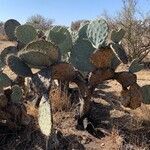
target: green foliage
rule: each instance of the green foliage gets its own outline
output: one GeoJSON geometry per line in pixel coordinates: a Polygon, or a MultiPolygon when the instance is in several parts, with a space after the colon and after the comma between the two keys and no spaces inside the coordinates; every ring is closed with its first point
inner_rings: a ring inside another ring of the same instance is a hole
{"type": "Polygon", "coordinates": [[[129,63],[128,62],[128,58],[126,53],[123,47],[122,46],[122,45],[114,43],[111,43],[110,46],[114,53],[117,57],[117,58],[123,62],[125,64],[129,63]]]}
{"type": "Polygon", "coordinates": [[[134,73],[139,71],[143,69],[144,68],[144,64],[141,64],[138,59],[134,59],[131,63],[130,68],[129,66],[129,71],[132,73],[134,73]]]}
{"type": "Polygon", "coordinates": [[[95,20],[91,22],[90,23],[88,26],[87,31],[87,35],[90,41],[91,41],[95,48],[97,48],[97,49],[103,45],[108,35],[108,31],[109,29],[107,24],[105,20],[101,19],[99,20],[95,20]]]}
{"type": "Polygon", "coordinates": [[[36,38],[37,33],[34,27],[29,25],[21,25],[17,27],[15,31],[16,36],[18,40],[25,44],[26,44],[32,41],[36,38]]]}
{"type": "Polygon", "coordinates": [[[93,66],[91,63],[89,57],[90,59],[90,56],[93,52],[95,50],[91,43],[87,40],[83,40],[83,39],[81,40],[77,40],[72,49],[71,50],[70,62],[78,69],[84,72],[88,72],[92,70],[93,66]]]}
{"type": "Polygon", "coordinates": [[[17,21],[13,19],[9,19],[11,20],[6,21],[4,25],[5,33],[7,35],[8,39],[12,41],[16,41],[17,39],[15,35],[15,31],[16,27],[20,25],[21,24],[17,21]]]}
{"type": "Polygon", "coordinates": [[[121,29],[117,31],[113,30],[111,34],[111,40],[115,43],[119,43],[121,41],[125,34],[126,33],[124,29],[121,29]]]}
{"type": "Polygon", "coordinates": [[[11,100],[13,103],[18,103],[16,104],[21,103],[21,101],[23,94],[22,90],[18,85],[14,85],[13,87],[12,85],[12,89],[11,100]]]}
{"type": "Polygon", "coordinates": [[[20,59],[16,56],[14,55],[8,55],[6,59],[6,62],[10,69],[16,74],[20,76],[27,77],[28,77],[32,76],[32,72],[30,68],[29,68],[27,64],[26,64],[20,59]]]}
{"type": "Polygon", "coordinates": [[[150,104],[150,85],[146,85],[142,87],[141,88],[141,89],[144,101],[145,104],[150,104]]]}
{"type": "Polygon", "coordinates": [[[8,46],[10,47],[6,47],[1,53],[0,58],[3,64],[6,64],[6,59],[7,55],[12,54],[16,54],[18,51],[16,47],[14,46],[8,46]]]}
{"type": "Polygon", "coordinates": [[[10,86],[11,86],[11,79],[5,74],[1,72],[0,75],[0,87],[4,88],[10,86]]]}
{"type": "Polygon", "coordinates": [[[49,66],[54,63],[58,62],[60,59],[60,54],[59,50],[55,45],[50,42],[42,40],[38,40],[40,41],[35,41],[31,43],[28,44],[25,48],[26,49],[24,49],[18,53],[18,55],[23,61],[29,65],[31,65],[31,66],[36,68],[38,67],[42,68],[40,67],[45,67],[49,66]]]}
{"type": "Polygon", "coordinates": [[[59,47],[61,54],[61,55],[65,55],[68,51],[69,52],[72,47],[72,39],[70,34],[66,27],[59,26],[55,26],[46,33],[47,41],[49,41],[55,44],[59,47]]]}

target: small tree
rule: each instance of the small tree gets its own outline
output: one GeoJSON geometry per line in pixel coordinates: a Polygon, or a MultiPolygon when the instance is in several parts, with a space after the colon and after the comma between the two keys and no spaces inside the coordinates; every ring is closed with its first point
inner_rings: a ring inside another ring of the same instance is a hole
{"type": "Polygon", "coordinates": [[[44,31],[52,27],[52,25],[54,21],[55,20],[49,19],[48,19],[38,14],[36,15],[34,15],[29,18],[28,18],[26,23],[32,25],[34,28],[44,31]]]}

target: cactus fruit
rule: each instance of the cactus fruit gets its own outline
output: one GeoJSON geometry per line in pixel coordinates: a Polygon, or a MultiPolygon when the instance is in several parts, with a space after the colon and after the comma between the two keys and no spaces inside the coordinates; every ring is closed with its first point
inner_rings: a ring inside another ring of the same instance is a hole
{"type": "Polygon", "coordinates": [[[110,46],[114,53],[120,61],[121,61],[125,64],[129,63],[128,62],[128,58],[126,53],[123,47],[122,46],[122,45],[114,43],[111,43],[110,46]]]}
{"type": "Polygon", "coordinates": [[[5,64],[6,64],[6,58],[8,54],[16,54],[18,51],[16,47],[14,46],[10,46],[6,48],[1,52],[1,53],[0,57],[2,62],[5,64]]]}
{"type": "Polygon", "coordinates": [[[25,44],[27,44],[32,41],[36,38],[37,33],[34,27],[30,25],[21,25],[17,27],[15,31],[16,36],[18,40],[19,41],[25,44]]]}
{"type": "Polygon", "coordinates": [[[59,63],[51,66],[52,70],[52,79],[57,79],[63,81],[70,81],[74,78],[76,74],[75,69],[71,64],[62,62],[63,63],[59,63]]]}
{"type": "Polygon", "coordinates": [[[52,115],[51,106],[49,100],[50,99],[46,96],[42,96],[41,101],[39,107],[39,114],[38,121],[40,128],[42,132],[45,136],[49,137],[52,132],[53,122],[52,115]]]}
{"type": "Polygon", "coordinates": [[[135,83],[136,83],[137,79],[136,75],[129,72],[117,72],[119,73],[115,73],[114,79],[115,79],[122,85],[123,89],[125,89],[135,83]]]}
{"type": "Polygon", "coordinates": [[[23,94],[22,90],[18,85],[14,85],[13,87],[12,85],[12,89],[11,100],[12,102],[17,104],[21,103],[21,101],[23,94]]]}
{"type": "Polygon", "coordinates": [[[141,88],[141,89],[143,97],[143,103],[148,104],[150,104],[150,85],[146,85],[142,87],[141,88]]]}
{"type": "Polygon", "coordinates": [[[99,20],[95,20],[91,22],[90,23],[88,26],[87,31],[87,35],[89,40],[91,41],[95,48],[97,48],[97,49],[102,46],[106,39],[108,35],[108,31],[109,29],[107,24],[105,20],[101,19],[99,20]]]}
{"type": "Polygon", "coordinates": [[[89,74],[88,81],[91,86],[96,86],[104,81],[108,80],[113,78],[114,74],[114,70],[113,72],[112,70],[108,68],[104,69],[102,68],[98,68],[100,69],[97,69],[93,71],[89,74]]]}
{"type": "Polygon", "coordinates": [[[21,24],[17,21],[13,19],[9,19],[11,20],[6,21],[4,25],[5,33],[7,35],[8,39],[12,41],[16,41],[17,39],[15,35],[15,31],[16,27],[20,25],[21,24]]]}
{"type": "Polygon", "coordinates": [[[129,89],[131,98],[130,102],[131,103],[127,106],[132,109],[136,109],[136,108],[140,107],[143,100],[143,98],[141,90],[138,84],[136,83],[135,83],[131,85],[129,89]]]}
{"type": "Polygon", "coordinates": [[[107,47],[105,48],[101,48],[93,52],[93,53],[90,58],[91,62],[95,67],[100,68],[104,68],[112,66],[111,65],[111,61],[113,58],[113,53],[111,49],[107,47]]]}
{"type": "Polygon", "coordinates": [[[144,68],[144,64],[139,63],[139,60],[138,59],[134,59],[131,63],[130,67],[129,68],[129,72],[134,73],[139,71],[143,69],[144,68]]]}
{"type": "Polygon", "coordinates": [[[35,41],[28,44],[25,49],[21,50],[18,54],[18,55],[23,61],[29,65],[31,65],[33,67],[45,67],[49,66],[54,63],[58,62],[60,59],[60,53],[58,47],[57,47],[50,42],[42,40],[38,40],[40,41],[35,41]]]}
{"type": "Polygon", "coordinates": [[[72,47],[72,39],[70,33],[67,29],[67,28],[60,26],[54,26],[53,28],[49,30],[46,36],[47,41],[49,41],[57,45],[59,48],[62,56],[66,54],[68,52],[69,52],[72,47]]]}
{"type": "Polygon", "coordinates": [[[121,41],[125,34],[126,33],[124,29],[121,29],[117,31],[113,30],[111,33],[111,40],[115,43],[119,43],[121,41]]]}
{"type": "Polygon", "coordinates": [[[75,43],[72,49],[71,48],[70,61],[75,67],[76,68],[84,72],[91,72],[89,71],[93,70],[93,65],[91,63],[89,57],[90,59],[90,56],[93,52],[95,50],[91,43],[87,40],[82,40],[84,39],[80,40],[78,39],[75,43]]]}
{"type": "Polygon", "coordinates": [[[0,87],[4,88],[10,86],[11,86],[11,80],[6,74],[2,73],[0,73],[0,87]]]}
{"type": "Polygon", "coordinates": [[[29,68],[27,64],[26,64],[20,59],[16,56],[14,55],[8,55],[6,59],[6,62],[10,69],[16,74],[20,76],[27,77],[31,77],[32,76],[32,72],[30,68],[29,68]]]}

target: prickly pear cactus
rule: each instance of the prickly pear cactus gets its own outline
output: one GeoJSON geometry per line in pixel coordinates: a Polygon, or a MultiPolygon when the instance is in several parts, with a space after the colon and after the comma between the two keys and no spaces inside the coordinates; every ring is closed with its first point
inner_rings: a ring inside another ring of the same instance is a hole
{"type": "Polygon", "coordinates": [[[128,58],[126,53],[123,47],[122,46],[122,45],[114,43],[111,43],[110,46],[114,53],[120,61],[121,61],[125,64],[129,63],[128,62],[128,58]]]}
{"type": "Polygon", "coordinates": [[[6,59],[6,62],[10,69],[16,74],[20,76],[27,77],[31,77],[32,76],[32,72],[30,68],[29,68],[27,64],[26,64],[16,56],[14,55],[8,55],[6,59]]]}
{"type": "Polygon", "coordinates": [[[17,27],[15,31],[16,36],[19,41],[25,44],[27,44],[32,41],[36,38],[37,33],[34,27],[30,25],[21,25],[17,27]]]}
{"type": "Polygon", "coordinates": [[[50,42],[42,40],[38,40],[40,41],[35,41],[28,44],[25,49],[21,50],[18,54],[18,55],[23,61],[29,65],[34,68],[41,68],[49,66],[54,63],[58,62],[60,59],[60,53],[58,47],[57,47],[53,44],[50,42]]]}
{"type": "Polygon", "coordinates": [[[143,99],[144,100],[143,103],[148,104],[150,104],[150,85],[146,85],[142,87],[141,88],[143,99]]]}
{"type": "Polygon", "coordinates": [[[89,24],[88,23],[84,25],[79,28],[78,35],[80,39],[87,39],[87,29],[89,24]]]}
{"type": "Polygon", "coordinates": [[[138,59],[134,59],[131,63],[131,64],[129,68],[129,72],[134,73],[135,73],[143,69],[144,68],[144,64],[141,64],[138,59]]]}
{"type": "Polygon", "coordinates": [[[49,41],[55,44],[59,47],[61,54],[61,55],[65,55],[68,51],[69,52],[72,47],[72,39],[70,34],[68,30],[67,29],[67,28],[60,26],[54,26],[53,28],[48,31],[46,37],[47,41],[49,41]]]}
{"type": "Polygon", "coordinates": [[[6,21],[4,25],[5,34],[7,35],[8,39],[12,41],[16,41],[17,39],[15,35],[15,31],[16,27],[20,25],[21,24],[17,21],[13,19],[9,19],[11,20],[6,21]]]}
{"type": "Polygon", "coordinates": [[[95,48],[97,48],[97,49],[103,45],[106,40],[106,37],[107,39],[109,29],[107,24],[105,20],[101,19],[99,20],[95,20],[91,22],[90,23],[88,26],[87,31],[87,35],[89,39],[95,48]]]}
{"type": "Polygon", "coordinates": [[[7,106],[8,101],[6,97],[3,93],[0,93],[0,108],[5,108],[3,107],[7,106]]]}
{"type": "Polygon", "coordinates": [[[95,50],[91,43],[87,40],[77,40],[72,49],[71,50],[70,61],[75,67],[76,68],[84,72],[89,72],[93,69],[93,65],[91,63],[89,57],[90,59],[90,56],[93,52],[95,50]]]}
{"type": "Polygon", "coordinates": [[[111,33],[111,40],[115,43],[119,43],[121,41],[125,34],[126,33],[124,29],[121,28],[121,29],[117,31],[113,30],[111,33]]]}
{"type": "Polygon", "coordinates": [[[4,87],[2,88],[6,87],[11,86],[11,80],[6,74],[2,73],[0,73],[0,87],[4,87]]]}
{"type": "Polygon", "coordinates": [[[12,102],[17,104],[21,103],[21,101],[23,94],[22,90],[18,85],[14,85],[13,87],[12,85],[12,89],[11,100],[12,102]]]}
{"type": "Polygon", "coordinates": [[[6,48],[1,52],[0,57],[1,61],[6,65],[6,59],[7,55],[12,54],[17,54],[18,51],[16,47],[14,46],[10,46],[6,48]]]}

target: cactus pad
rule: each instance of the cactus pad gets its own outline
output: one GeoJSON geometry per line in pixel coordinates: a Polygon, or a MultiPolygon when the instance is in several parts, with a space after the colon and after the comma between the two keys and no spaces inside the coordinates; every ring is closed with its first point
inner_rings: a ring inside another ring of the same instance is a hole
{"type": "Polygon", "coordinates": [[[93,65],[91,63],[89,57],[90,59],[90,56],[93,52],[95,50],[91,43],[87,40],[77,40],[72,49],[71,48],[70,62],[78,69],[84,72],[89,72],[93,69],[93,65]]]}
{"type": "Polygon", "coordinates": [[[8,101],[6,97],[3,93],[0,93],[0,108],[2,108],[6,106],[8,101]]]}
{"type": "Polygon", "coordinates": [[[0,87],[4,87],[2,88],[6,87],[11,86],[11,81],[9,77],[5,74],[4,73],[0,73],[0,87]]]}
{"type": "Polygon", "coordinates": [[[110,46],[114,53],[118,58],[120,60],[125,64],[129,63],[128,62],[128,58],[126,53],[123,47],[121,46],[123,45],[113,43],[112,42],[110,46]]]}
{"type": "Polygon", "coordinates": [[[26,64],[16,56],[14,55],[8,55],[6,60],[7,64],[12,71],[16,74],[20,76],[27,77],[33,76],[32,75],[31,69],[27,66],[29,65],[26,64]]]}
{"type": "Polygon", "coordinates": [[[14,85],[12,88],[11,101],[14,103],[18,103],[16,104],[21,103],[21,101],[23,94],[22,90],[18,85],[14,85]]]}
{"type": "Polygon", "coordinates": [[[16,36],[19,41],[25,44],[26,44],[34,40],[35,39],[37,34],[35,28],[33,26],[27,25],[21,25],[17,27],[15,31],[16,36]]]}
{"type": "Polygon", "coordinates": [[[6,21],[4,25],[5,32],[9,40],[14,41],[18,40],[17,39],[15,35],[15,31],[16,27],[20,25],[21,24],[17,21],[13,19],[9,19],[11,20],[6,21]]]}
{"type": "Polygon", "coordinates": [[[92,64],[98,68],[110,67],[111,65],[111,61],[113,57],[113,53],[111,49],[109,48],[101,48],[97,50],[93,52],[93,53],[90,58],[92,64]]]}
{"type": "Polygon", "coordinates": [[[143,103],[148,104],[150,104],[150,85],[146,85],[142,87],[141,88],[141,89],[144,101],[143,102],[143,103]]]}
{"type": "Polygon", "coordinates": [[[57,79],[63,81],[70,81],[74,78],[76,74],[75,69],[71,64],[62,62],[63,63],[59,63],[57,64],[52,66],[52,79],[57,79]]]}
{"type": "Polygon", "coordinates": [[[138,59],[134,59],[131,63],[130,67],[129,68],[129,72],[134,73],[139,71],[143,69],[144,68],[144,64],[139,63],[139,60],[138,59]]]}
{"type": "Polygon", "coordinates": [[[78,34],[79,38],[83,39],[87,39],[87,33],[88,23],[84,25],[79,28],[78,34]]]}
{"type": "Polygon", "coordinates": [[[51,28],[47,34],[47,41],[50,41],[58,46],[60,50],[61,54],[61,55],[65,55],[68,51],[69,52],[72,47],[72,39],[70,33],[67,29],[67,28],[60,26],[54,26],[52,29],[51,28]]]}
{"type": "Polygon", "coordinates": [[[50,65],[59,61],[60,59],[60,53],[58,47],[57,47],[50,42],[42,40],[38,40],[40,41],[35,41],[31,43],[28,44],[25,49],[24,49],[18,53],[18,56],[25,62],[29,65],[31,65],[33,67],[46,67],[50,65]]]}
{"type": "Polygon", "coordinates": [[[105,20],[101,19],[99,20],[95,20],[91,22],[90,23],[88,26],[87,31],[87,35],[90,41],[91,41],[95,48],[97,48],[97,49],[102,46],[102,45],[105,41],[108,35],[108,26],[105,20]]]}
{"type": "Polygon", "coordinates": [[[113,30],[111,34],[111,40],[115,43],[119,43],[121,41],[125,34],[125,30],[123,29],[121,29],[117,31],[113,30]]]}
{"type": "Polygon", "coordinates": [[[16,54],[18,51],[16,47],[14,46],[10,46],[6,48],[1,52],[1,53],[0,57],[2,62],[5,64],[6,64],[6,58],[8,54],[16,54]]]}

